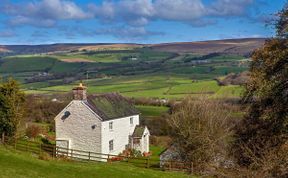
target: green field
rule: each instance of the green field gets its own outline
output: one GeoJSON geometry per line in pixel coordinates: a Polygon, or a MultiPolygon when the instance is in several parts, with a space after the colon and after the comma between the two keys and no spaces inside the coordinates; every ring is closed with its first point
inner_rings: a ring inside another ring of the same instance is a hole
{"type": "Polygon", "coordinates": [[[31,71],[36,72],[41,72],[49,71],[53,66],[56,61],[56,59],[49,57],[8,57],[4,59],[2,64],[0,66],[0,73],[4,73],[31,72],[31,71]]]}
{"type": "MultiPolygon", "coordinates": [[[[188,95],[191,95],[196,97],[200,95],[207,95],[213,97],[218,97],[235,98],[239,97],[242,91],[242,87],[238,86],[219,86],[216,81],[212,80],[202,80],[198,81],[192,80],[186,77],[180,76],[169,77],[161,75],[156,76],[152,75],[143,75],[139,76],[122,76],[112,77],[104,79],[92,79],[83,82],[88,86],[88,93],[97,93],[116,92],[120,93],[125,96],[139,98],[143,97],[150,98],[156,98],[179,99],[184,97],[188,95]]],[[[28,93],[66,93],[70,91],[74,86],[78,85],[80,81],[77,81],[71,84],[51,86],[44,82],[39,82],[32,84],[26,84],[21,87],[28,93]]]]}
{"type": "Polygon", "coordinates": [[[168,107],[162,106],[150,106],[136,105],[136,108],[140,111],[142,116],[147,117],[152,117],[159,116],[164,113],[167,113],[169,109],[168,107]]]}
{"type": "Polygon", "coordinates": [[[127,50],[71,52],[61,54],[45,55],[25,55],[5,57],[0,60],[0,76],[5,77],[12,76],[22,83],[22,88],[28,93],[59,93],[68,92],[83,79],[88,88],[89,93],[117,92],[129,97],[144,97],[155,98],[178,99],[185,97],[187,95],[197,96],[205,94],[215,98],[223,97],[236,98],[241,95],[242,89],[240,86],[219,86],[214,79],[218,77],[222,77],[230,73],[239,73],[247,70],[248,62],[245,58],[240,56],[226,55],[207,56],[205,57],[193,54],[180,54],[165,52],[154,51],[148,48],[140,48],[127,50]],[[87,76],[87,71],[89,71],[89,80],[85,80],[87,76]],[[195,58],[199,63],[193,63],[195,58]],[[70,82],[65,82],[67,78],[70,82]],[[203,64],[202,59],[206,61],[203,64]]]}
{"type": "Polygon", "coordinates": [[[30,154],[24,153],[20,153],[12,151],[7,150],[0,146],[0,178],[11,178],[9,177],[17,178],[39,178],[37,177],[57,178],[61,177],[62,178],[82,178],[92,177],[99,178],[124,178],[128,177],[139,178],[154,178],[152,177],[159,178],[157,177],[170,178],[174,177],[177,178],[188,177],[190,176],[180,173],[166,172],[136,167],[130,164],[124,163],[114,163],[110,164],[106,163],[86,163],[58,161],[54,160],[46,161],[40,160],[30,154]]]}

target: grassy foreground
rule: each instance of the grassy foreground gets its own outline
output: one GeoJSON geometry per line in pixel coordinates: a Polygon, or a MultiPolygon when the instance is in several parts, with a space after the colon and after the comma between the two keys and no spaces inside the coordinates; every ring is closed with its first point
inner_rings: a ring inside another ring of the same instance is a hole
{"type": "Polygon", "coordinates": [[[125,163],[115,163],[111,164],[105,163],[90,163],[68,162],[52,160],[50,161],[46,161],[40,160],[27,153],[19,153],[12,151],[7,150],[0,146],[0,178],[11,178],[9,177],[17,178],[19,177],[24,178],[36,178],[40,177],[59,178],[57,177],[66,178],[81,178],[81,177],[85,178],[89,177],[98,178],[124,178],[128,177],[139,178],[157,178],[170,178],[175,177],[179,178],[190,177],[181,173],[171,172],[165,172],[136,167],[125,163]]]}

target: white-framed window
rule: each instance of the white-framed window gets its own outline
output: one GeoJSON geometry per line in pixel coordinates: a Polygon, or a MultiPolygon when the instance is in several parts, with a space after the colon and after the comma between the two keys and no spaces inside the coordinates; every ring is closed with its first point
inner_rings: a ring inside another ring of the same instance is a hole
{"type": "Polygon", "coordinates": [[[111,140],[109,142],[109,151],[113,151],[114,149],[114,142],[115,141],[111,140]]]}
{"type": "Polygon", "coordinates": [[[133,117],[130,117],[130,125],[133,125],[133,117]]]}
{"type": "Polygon", "coordinates": [[[113,130],[113,122],[109,122],[109,130],[113,130]]]}

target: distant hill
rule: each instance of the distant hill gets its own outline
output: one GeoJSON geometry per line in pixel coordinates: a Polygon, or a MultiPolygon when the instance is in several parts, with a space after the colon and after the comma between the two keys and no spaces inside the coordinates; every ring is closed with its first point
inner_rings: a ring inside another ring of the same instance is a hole
{"type": "Polygon", "coordinates": [[[158,51],[172,52],[179,53],[192,53],[203,54],[205,55],[213,53],[230,54],[245,56],[246,56],[250,55],[252,51],[262,46],[264,43],[266,39],[264,38],[246,38],[244,39],[237,39],[217,40],[211,41],[189,42],[184,42],[168,43],[151,45],[151,48],[158,51]]]}
{"type": "Polygon", "coordinates": [[[57,44],[37,45],[0,45],[0,54],[3,53],[14,55],[17,54],[32,54],[51,53],[64,52],[79,51],[83,51],[87,50],[87,51],[108,50],[114,50],[133,49],[139,47],[143,46],[142,45],[136,44],[114,44],[106,43],[80,44],[70,44],[66,43],[68,44],[57,44]]]}
{"type": "Polygon", "coordinates": [[[132,49],[142,47],[149,47],[154,50],[159,51],[171,52],[178,53],[184,53],[209,54],[214,53],[229,54],[233,54],[237,55],[246,56],[250,54],[255,49],[260,47],[264,43],[265,39],[263,38],[248,38],[246,39],[237,39],[219,40],[211,41],[189,42],[166,43],[160,44],[155,44],[151,45],[147,44],[129,44],[131,43],[123,44],[102,43],[84,44],[59,44],[37,45],[0,45],[0,55],[30,54],[51,53],[64,52],[79,51],[83,51],[114,50],[132,49]]]}

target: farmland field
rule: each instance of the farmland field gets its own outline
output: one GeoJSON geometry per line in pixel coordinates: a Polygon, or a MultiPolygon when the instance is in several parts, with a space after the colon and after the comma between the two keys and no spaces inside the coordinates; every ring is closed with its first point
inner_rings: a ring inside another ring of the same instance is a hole
{"type": "Polygon", "coordinates": [[[206,94],[212,98],[219,98],[223,97],[232,98],[236,98],[241,95],[242,89],[240,86],[219,86],[214,79],[218,77],[222,77],[230,73],[239,73],[247,70],[249,62],[245,57],[233,55],[202,55],[189,53],[185,54],[159,51],[155,51],[149,48],[139,48],[135,49],[123,50],[89,51],[80,51],[52,54],[8,56],[0,59],[0,76],[5,77],[13,76],[22,83],[22,88],[25,92],[30,93],[46,94],[55,93],[63,93],[68,92],[81,81],[82,81],[88,86],[88,93],[118,92],[125,96],[139,98],[144,97],[174,99],[180,99],[188,95],[197,96],[206,94]]]}
{"type": "Polygon", "coordinates": [[[159,116],[164,113],[168,112],[168,109],[170,108],[163,106],[150,106],[136,105],[136,108],[140,111],[142,116],[147,117],[152,117],[159,116]]]}
{"type": "MultiPolygon", "coordinates": [[[[212,97],[226,97],[231,98],[240,96],[242,90],[240,86],[219,86],[216,81],[212,80],[203,80],[197,81],[190,79],[186,77],[178,77],[154,76],[144,75],[146,76],[139,76],[136,78],[135,76],[129,77],[130,76],[114,77],[100,80],[98,79],[91,79],[86,82],[88,87],[88,93],[94,93],[117,92],[125,96],[139,98],[139,97],[154,98],[160,98],[177,99],[182,98],[187,95],[197,96],[201,95],[206,94],[212,97]],[[229,94],[227,96],[227,90],[229,94]]],[[[44,82],[40,82],[31,84],[27,84],[23,85],[23,89],[29,93],[33,92],[42,93],[61,93],[70,92],[73,87],[79,84],[80,80],[70,84],[64,85],[49,86],[44,82]]]]}

